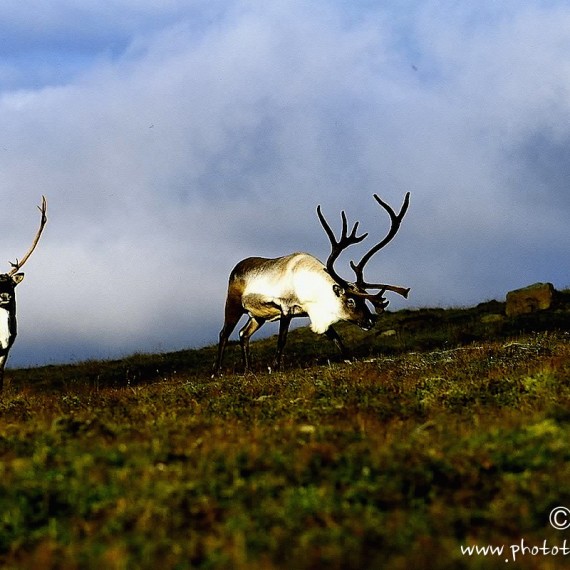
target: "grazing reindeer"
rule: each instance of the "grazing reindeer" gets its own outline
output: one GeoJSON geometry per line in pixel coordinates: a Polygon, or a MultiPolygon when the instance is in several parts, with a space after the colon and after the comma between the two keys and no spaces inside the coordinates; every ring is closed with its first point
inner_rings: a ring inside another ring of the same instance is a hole
{"type": "Polygon", "coordinates": [[[23,280],[25,274],[18,272],[32,254],[38,243],[47,220],[46,212],[47,208],[46,198],[42,196],[42,205],[38,207],[41,213],[41,219],[39,228],[28,252],[23,256],[21,260],[16,259],[15,263],[10,262],[12,267],[11,271],[0,275],[0,391],[3,387],[4,369],[8,354],[16,338],[17,332],[15,287],[23,280]]]}
{"type": "Polygon", "coordinates": [[[308,253],[295,253],[275,259],[252,257],[239,262],[230,274],[223,327],[219,335],[218,355],[214,373],[220,374],[224,351],[229,337],[243,314],[247,312],[249,319],[239,334],[245,372],[250,368],[249,343],[250,336],[267,321],[280,321],[275,368],[280,369],[288,330],[292,317],[309,316],[311,329],[314,333],[323,333],[336,344],[343,356],[346,352],[341,339],[331,325],[341,320],[351,322],[366,330],[372,329],[378,315],[382,313],[389,303],[383,296],[386,291],[392,291],[406,297],[410,289],[391,285],[369,283],[364,280],[363,270],[370,258],[393,239],[409,206],[409,192],[398,214],[375,194],[374,199],[390,214],[391,226],[387,235],[364,255],[358,264],[349,263],[356,276],[356,282],[349,282],[340,277],[334,268],[335,261],[346,248],[363,240],[369,234],[357,235],[358,221],[348,235],[346,214],[342,212],[342,233],[338,241],[318,206],[317,215],[331,243],[331,252],[325,265],[308,253]],[[375,308],[377,314],[372,314],[367,305],[367,299],[375,308]],[[370,289],[379,291],[370,294],[370,289]]]}

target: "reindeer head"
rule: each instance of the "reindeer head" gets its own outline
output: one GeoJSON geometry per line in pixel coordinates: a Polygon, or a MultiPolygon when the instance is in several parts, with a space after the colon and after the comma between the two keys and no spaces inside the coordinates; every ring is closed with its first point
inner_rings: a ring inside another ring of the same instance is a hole
{"type": "Polygon", "coordinates": [[[377,283],[369,283],[365,281],[363,275],[364,267],[373,256],[393,239],[398,231],[402,220],[409,206],[410,192],[405,197],[400,211],[396,214],[392,208],[374,193],[374,198],[389,214],[391,222],[390,228],[386,236],[371,248],[358,263],[349,262],[357,278],[353,283],[342,278],[335,270],[334,263],[342,252],[347,248],[364,240],[368,234],[357,236],[358,220],[354,225],[349,235],[347,220],[345,212],[341,211],[342,225],[341,237],[337,240],[334,233],[321,212],[320,204],[317,208],[317,214],[331,244],[331,252],[326,263],[326,270],[336,283],[333,287],[337,296],[342,297],[342,303],[347,313],[352,313],[351,318],[344,319],[354,322],[365,329],[371,328],[377,316],[383,312],[389,303],[384,296],[385,291],[392,291],[407,298],[409,288],[377,283]],[[374,307],[376,314],[371,314],[365,302],[369,300],[374,307]],[[376,293],[369,292],[378,289],[376,293]]]}
{"type": "Polygon", "coordinates": [[[24,273],[18,273],[14,275],[0,274],[0,308],[8,308],[13,302],[15,294],[15,288],[24,278],[24,273]]]}

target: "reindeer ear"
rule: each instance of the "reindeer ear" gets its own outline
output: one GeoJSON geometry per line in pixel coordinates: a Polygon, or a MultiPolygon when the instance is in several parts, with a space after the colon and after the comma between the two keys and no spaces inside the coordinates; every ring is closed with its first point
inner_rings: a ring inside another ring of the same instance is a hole
{"type": "Polygon", "coordinates": [[[333,290],[334,292],[337,297],[341,297],[344,293],[344,289],[340,286],[338,284],[334,284],[333,286],[333,290]]]}
{"type": "Polygon", "coordinates": [[[12,279],[15,285],[18,285],[24,278],[24,273],[17,273],[12,276],[12,279]]]}

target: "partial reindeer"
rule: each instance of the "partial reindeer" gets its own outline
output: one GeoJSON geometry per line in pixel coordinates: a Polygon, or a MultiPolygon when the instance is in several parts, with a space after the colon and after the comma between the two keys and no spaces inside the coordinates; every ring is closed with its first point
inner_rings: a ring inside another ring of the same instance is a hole
{"type": "Polygon", "coordinates": [[[214,371],[218,376],[221,372],[223,355],[229,338],[241,317],[247,312],[249,319],[239,333],[244,369],[247,373],[250,369],[249,338],[267,321],[280,321],[274,369],[281,370],[289,325],[293,317],[309,317],[311,330],[316,333],[324,334],[335,343],[342,355],[346,357],[346,349],[340,337],[331,325],[341,320],[353,323],[365,330],[371,329],[389,303],[384,297],[385,291],[392,291],[407,298],[409,288],[377,283],[369,283],[364,280],[363,272],[368,261],[394,238],[408,209],[410,195],[408,191],[398,214],[374,193],[374,199],[389,214],[391,223],[388,233],[366,253],[358,263],[349,262],[356,276],[355,282],[346,281],[335,270],[334,263],[345,249],[364,240],[368,234],[357,235],[359,222],[355,223],[349,234],[345,211],[341,211],[342,233],[338,240],[317,205],[317,215],[331,243],[331,252],[325,265],[309,253],[296,253],[273,259],[250,257],[239,262],[230,274],[225,309],[224,325],[219,335],[218,353],[214,371]],[[376,310],[374,315],[365,301],[370,301],[376,310]]]}
{"type": "Polygon", "coordinates": [[[0,274],[0,390],[3,390],[4,369],[9,352],[17,336],[16,305],[15,288],[24,278],[24,273],[18,272],[35,250],[47,221],[46,210],[47,212],[47,203],[45,197],[42,195],[42,205],[37,207],[41,213],[40,225],[35,237],[30,248],[22,258],[10,264],[12,268],[8,273],[0,274]]]}

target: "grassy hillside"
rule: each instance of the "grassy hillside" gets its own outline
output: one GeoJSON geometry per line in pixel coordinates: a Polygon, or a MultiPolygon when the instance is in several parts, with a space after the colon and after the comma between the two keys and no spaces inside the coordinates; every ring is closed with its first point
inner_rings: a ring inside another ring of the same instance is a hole
{"type": "Polygon", "coordinates": [[[139,355],[120,361],[8,371],[9,386],[0,400],[0,567],[81,569],[290,568],[501,568],[514,560],[517,568],[565,568],[570,563],[570,543],[566,557],[561,549],[568,534],[549,525],[549,513],[557,506],[570,507],[570,319],[567,304],[525,318],[505,319],[502,304],[490,301],[472,309],[403,311],[388,314],[374,333],[362,334],[354,326],[341,329],[358,358],[351,363],[339,362],[331,346],[305,329],[292,332],[287,351],[287,372],[267,374],[275,339],[253,343],[257,373],[246,376],[231,373],[239,368],[239,347],[230,346],[225,377],[210,378],[215,347],[161,355],[139,355]],[[465,548],[492,546],[504,549],[500,555],[468,554],[465,548]]]}

